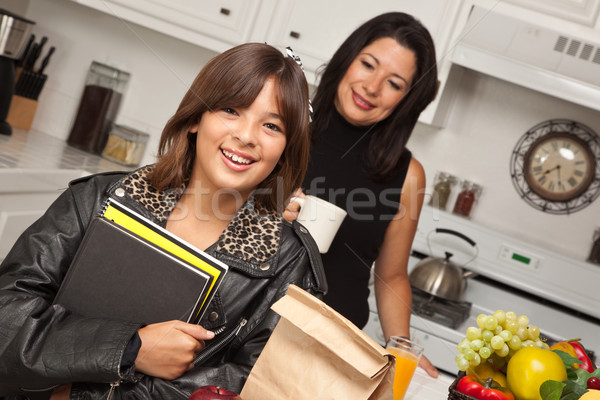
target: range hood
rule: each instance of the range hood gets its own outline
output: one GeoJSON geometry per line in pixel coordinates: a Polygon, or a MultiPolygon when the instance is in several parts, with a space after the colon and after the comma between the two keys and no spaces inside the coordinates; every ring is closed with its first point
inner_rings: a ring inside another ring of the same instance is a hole
{"type": "Polygon", "coordinates": [[[456,64],[531,89],[600,111],[600,43],[578,38],[516,18],[475,6],[472,10],[465,28],[451,54],[451,61],[456,64]]]}

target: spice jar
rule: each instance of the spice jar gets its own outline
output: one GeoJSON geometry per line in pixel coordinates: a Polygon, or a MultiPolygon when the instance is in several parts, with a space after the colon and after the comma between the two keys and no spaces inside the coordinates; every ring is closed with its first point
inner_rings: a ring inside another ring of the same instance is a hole
{"type": "Polygon", "coordinates": [[[429,204],[430,205],[441,210],[446,210],[447,202],[450,195],[453,187],[457,182],[457,178],[450,174],[443,172],[438,172],[435,178],[433,192],[429,204]]]}
{"type": "Polygon", "coordinates": [[[122,96],[129,80],[130,74],[110,66],[93,61],[88,72],[84,89],[76,116],[69,136],[67,140],[68,144],[91,153],[100,154],[104,147],[111,126],[115,120],[121,103],[122,96]]]}
{"type": "Polygon", "coordinates": [[[102,153],[102,157],[127,166],[137,166],[140,162],[145,150],[149,135],[129,127],[115,124],[110,131],[106,144],[102,153]]]}
{"type": "Polygon", "coordinates": [[[462,187],[460,192],[458,195],[454,208],[453,213],[459,215],[466,217],[470,217],[473,207],[475,203],[478,199],[480,195],[482,190],[481,186],[475,183],[468,181],[463,181],[462,187]]]}

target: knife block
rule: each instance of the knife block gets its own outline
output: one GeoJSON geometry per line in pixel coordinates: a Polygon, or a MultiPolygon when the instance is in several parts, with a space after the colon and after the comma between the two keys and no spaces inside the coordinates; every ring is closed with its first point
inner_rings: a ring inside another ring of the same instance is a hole
{"type": "Polygon", "coordinates": [[[28,130],[30,130],[37,108],[38,102],[39,101],[17,95],[13,95],[7,118],[7,122],[14,128],[18,128],[28,130]]]}

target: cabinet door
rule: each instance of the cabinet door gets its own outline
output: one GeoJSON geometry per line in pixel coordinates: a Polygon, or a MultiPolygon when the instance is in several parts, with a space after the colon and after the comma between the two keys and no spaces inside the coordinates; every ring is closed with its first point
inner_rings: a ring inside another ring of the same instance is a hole
{"type": "Polygon", "coordinates": [[[253,28],[256,16],[261,4],[261,0],[72,0],[86,5],[166,34],[216,51],[223,51],[235,45],[248,41],[253,28]]]}
{"type": "Polygon", "coordinates": [[[506,0],[510,3],[529,9],[554,16],[562,19],[580,24],[585,26],[592,27],[597,23],[600,10],[600,0],[506,0]]]}
{"type": "Polygon", "coordinates": [[[279,47],[290,46],[302,59],[307,70],[314,72],[320,66],[328,61],[335,51],[351,32],[368,19],[385,12],[400,11],[411,14],[420,20],[429,29],[437,44],[436,38],[447,7],[446,2],[439,0],[422,0],[418,1],[404,0],[380,0],[373,2],[367,2],[355,0],[280,0],[273,14],[272,20],[272,26],[264,40],[279,47]]]}

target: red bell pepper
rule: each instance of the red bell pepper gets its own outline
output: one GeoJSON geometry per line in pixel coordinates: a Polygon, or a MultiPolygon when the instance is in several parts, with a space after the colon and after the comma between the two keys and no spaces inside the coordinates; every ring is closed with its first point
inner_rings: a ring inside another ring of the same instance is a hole
{"type": "Polygon", "coordinates": [[[595,371],[596,368],[593,362],[587,354],[584,348],[579,341],[576,340],[568,341],[568,342],[574,350],[577,358],[582,363],[579,364],[579,368],[583,369],[591,373],[595,371]]]}
{"type": "Polygon", "coordinates": [[[455,389],[464,394],[472,397],[478,400],[514,400],[514,396],[509,389],[502,387],[490,377],[484,381],[481,380],[475,376],[467,375],[460,379],[455,389]]]}

